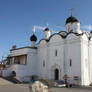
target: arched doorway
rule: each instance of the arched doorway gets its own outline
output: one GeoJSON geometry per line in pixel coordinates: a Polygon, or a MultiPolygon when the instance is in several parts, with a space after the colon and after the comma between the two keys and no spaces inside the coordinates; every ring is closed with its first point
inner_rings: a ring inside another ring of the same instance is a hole
{"type": "Polygon", "coordinates": [[[14,71],[12,71],[12,76],[15,77],[16,76],[16,72],[14,71]]]}
{"type": "Polygon", "coordinates": [[[55,78],[54,76],[55,80],[59,80],[59,71],[60,70],[56,69],[54,71],[55,76],[54,74],[55,78]]]}

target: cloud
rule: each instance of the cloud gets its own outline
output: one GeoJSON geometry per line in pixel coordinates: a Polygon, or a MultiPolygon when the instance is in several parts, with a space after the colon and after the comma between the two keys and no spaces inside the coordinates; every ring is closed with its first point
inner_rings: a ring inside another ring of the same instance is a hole
{"type": "Polygon", "coordinates": [[[45,29],[45,27],[41,26],[34,26],[36,27],[36,31],[40,31],[45,29]]]}
{"type": "Polygon", "coordinates": [[[65,27],[64,26],[52,25],[52,29],[50,26],[52,34],[55,33],[57,33],[61,31],[61,30],[65,30],[65,27]]]}
{"type": "Polygon", "coordinates": [[[51,30],[52,34],[54,33],[58,33],[59,32],[55,30],[51,30]]]}
{"type": "MultiPolygon", "coordinates": [[[[36,30],[37,31],[41,31],[45,29],[47,27],[39,26],[35,26],[36,30]]],[[[54,30],[51,26],[50,28],[51,32],[53,33],[57,33],[59,32],[55,30],[55,27],[54,30]]]]}
{"type": "MultiPolygon", "coordinates": [[[[51,29],[52,34],[55,33],[57,33],[62,30],[65,30],[65,27],[61,26],[53,25],[49,25],[50,31],[51,29]]],[[[43,26],[35,25],[35,28],[36,32],[40,32],[44,30],[46,27],[47,26],[43,26]]]]}
{"type": "Polygon", "coordinates": [[[65,27],[54,25],[56,28],[61,29],[65,29],[65,27]]]}
{"type": "Polygon", "coordinates": [[[51,32],[52,34],[57,33],[60,31],[52,28],[51,27],[51,32]]]}
{"type": "Polygon", "coordinates": [[[80,27],[84,30],[91,31],[92,29],[92,25],[85,25],[80,27]]]}

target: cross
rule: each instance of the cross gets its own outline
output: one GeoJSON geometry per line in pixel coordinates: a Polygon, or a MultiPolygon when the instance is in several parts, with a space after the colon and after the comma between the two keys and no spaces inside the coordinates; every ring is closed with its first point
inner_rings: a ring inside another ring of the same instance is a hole
{"type": "Polygon", "coordinates": [[[46,26],[48,27],[49,24],[47,22],[46,26]]]}
{"type": "Polygon", "coordinates": [[[36,26],[34,26],[33,28],[33,32],[34,34],[36,30],[36,26]]]}
{"type": "Polygon", "coordinates": [[[2,62],[1,63],[3,64],[4,57],[2,55],[2,62]]]}
{"type": "Polygon", "coordinates": [[[73,8],[70,9],[71,17],[72,15],[72,11],[75,9],[73,8]]]}
{"type": "Polygon", "coordinates": [[[3,58],[4,58],[2,55],[2,60],[3,62],[3,58]]]}

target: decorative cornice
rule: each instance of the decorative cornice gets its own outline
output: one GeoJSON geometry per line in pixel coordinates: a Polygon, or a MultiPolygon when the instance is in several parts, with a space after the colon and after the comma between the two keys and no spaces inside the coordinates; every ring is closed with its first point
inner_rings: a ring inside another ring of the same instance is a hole
{"type": "MultiPolygon", "coordinates": [[[[41,39],[38,43],[39,45],[41,41],[44,40],[47,42],[49,42],[51,38],[55,35],[59,35],[62,39],[65,39],[69,36],[67,35],[73,34],[77,36],[82,36],[82,35],[86,33],[84,32],[83,32],[79,34],[80,33],[70,32],[68,33],[64,31],[59,31],[61,32],[57,33],[54,34],[49,37],[49,39],[41,39]],[[62,32],[65,32],[67,34],[65,35],[59,34],[62,32]]],[[[88,37],[88,39],[89,39],[89,38],[88,37]]]]}

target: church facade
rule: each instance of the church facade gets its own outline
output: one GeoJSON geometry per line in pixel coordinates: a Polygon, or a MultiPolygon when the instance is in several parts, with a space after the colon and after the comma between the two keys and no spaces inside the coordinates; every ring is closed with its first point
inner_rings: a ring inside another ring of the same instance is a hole
{"type": "Polygon", "coordinates": [[[92,37],[92,32],[88,33],[87,32],[83,32],[80,28],[80,23],[78,19],[73,16],[70,16],[66,21],[66,31],[61,31],[52,35],[50,29],[47,27],[44,31],[44,38],[42,39],[37,43],[36,44],[37,38],[35,34],[34,34],[30,37],[31,45],[31,46],[20,48],[13,47],[10,51],[10,54],[7,59],[8,59],[7,66],[3,72],[3,76],[10,76],[13,74],[15,74],[15,76],[18,80],[23,81],[30,81],[31,76],[33,76],[34,75],[40,77],[38,78],[53,80],[63,80],[61,81],[67,80],[71,81],[73,84],[82,85],[89,85],[92,81],[92,40],[91,35],[92,37]]]}

